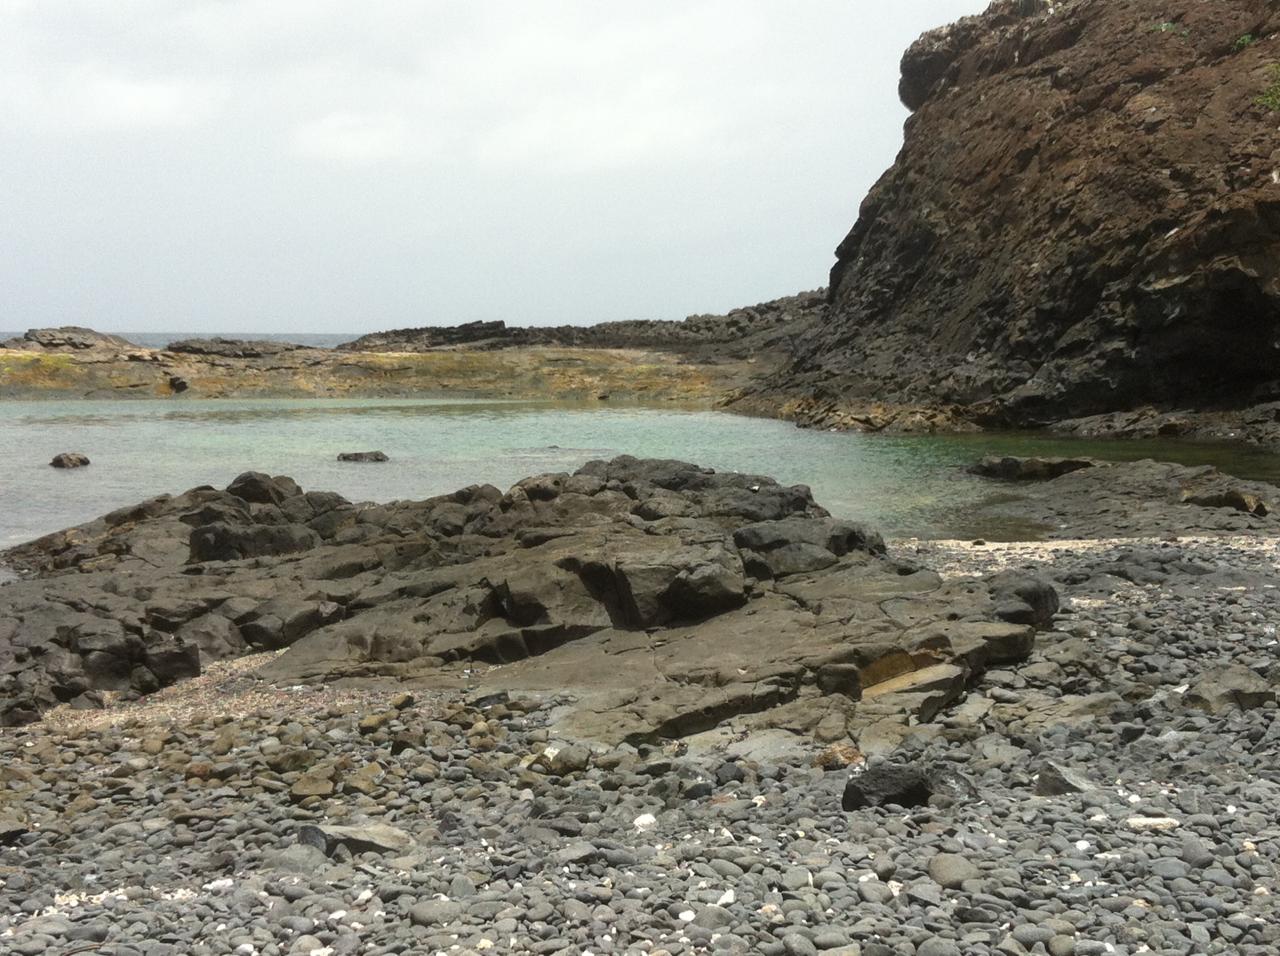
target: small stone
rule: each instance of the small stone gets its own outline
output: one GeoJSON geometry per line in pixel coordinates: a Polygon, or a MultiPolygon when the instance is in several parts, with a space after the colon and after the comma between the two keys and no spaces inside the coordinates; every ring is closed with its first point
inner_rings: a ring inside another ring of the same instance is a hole
{"type": "Polygon", "coordinates": [[[918,944],[916,948],[916,956],[962,956],[962,952],[956,942],[938,937],[932,937],[918,944]]]}
{"type": "Polygon", "coordinates": [[[456,920],[461,915],[461,908],[458,903],[447,900],[432,900],[416,904],[411,908],[409,913],[410,921],[415,925],[431,928],[449,924],[456,920]]]}
{"type": "Polygon", "coordinates": [[[980,878],[980,871],[975,865],[960,855],[947,853],[935,855],[927,866],[930,878],[943,887],[949,889],[959,889],[963,882],[980,878]]]}

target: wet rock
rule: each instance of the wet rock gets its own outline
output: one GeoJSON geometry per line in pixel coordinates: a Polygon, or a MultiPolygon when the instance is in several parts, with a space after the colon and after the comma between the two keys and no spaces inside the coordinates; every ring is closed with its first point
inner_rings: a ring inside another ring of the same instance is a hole
{"type": "Polygon", "coordinates": [[[72,469],[84,467],[90,465],[90,460],[85,454],[74,452],[65,452],[57,455],[51,460],[50,465],[55,468],[62,469],[72,469]]]}
{"type": "Polygon", "coordinates": [[[369,463],[377,463],[389,461],[389,457],[382,451],[361,451],[359,452],[347,452],[339,453],[337,457],[338,461],[346,462],[369,463]]]}
{"type": "Polygon", "coordinates": [[[1082,458],[1049,458],[1004,456],[1006,457],[986,457],[971,468],[972,472],[981,476],[1008,481],[1047,481],[1078,470],[1095,467],[1097,462],[1092,459],[1082,458]]]}
{"type": "Polygon", "coordinates": [[[272,477],[260,472],[245,472],[234,479],[227,487],[228,494],[251,503],[279,505],[289,498],[301,493],[299,488],[293,480],[286,477],[272,477]]]}

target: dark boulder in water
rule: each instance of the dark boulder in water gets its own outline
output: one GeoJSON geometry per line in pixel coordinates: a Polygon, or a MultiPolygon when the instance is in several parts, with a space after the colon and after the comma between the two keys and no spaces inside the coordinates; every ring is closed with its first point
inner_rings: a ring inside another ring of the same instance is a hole
{"type": "Polygon", "coordinates": [[[383,451],[373,451],[347,452],[338,453],[337,460],[342,462],[373,463],[386,462],[390,459],[383,451]]]}
{"type": "Polygon", "coordinates": [[[90,459],[85,455],[81,453],[71,452],[65,452],[57,455],[51,460],[50,465],[55,468],[64,469],[72,469],[84,467],[90,465],[90,459]]]}

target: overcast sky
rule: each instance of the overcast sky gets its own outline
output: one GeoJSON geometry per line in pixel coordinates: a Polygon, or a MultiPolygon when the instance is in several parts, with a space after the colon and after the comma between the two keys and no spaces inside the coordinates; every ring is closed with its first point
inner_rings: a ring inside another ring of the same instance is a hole
{"type": "Polygon", "coordinates": [[[894,158],[906,113],[895,96],[900,53],[921,31],[984,8],[987,0],[802,0],[650,0],[642,4],[578,0],[365,0],[0,0],[0,329],[71,323],[118,331],[358,331],[493,318],[538,325],[717,312],[820,285],[868,187],[894,158]]]}

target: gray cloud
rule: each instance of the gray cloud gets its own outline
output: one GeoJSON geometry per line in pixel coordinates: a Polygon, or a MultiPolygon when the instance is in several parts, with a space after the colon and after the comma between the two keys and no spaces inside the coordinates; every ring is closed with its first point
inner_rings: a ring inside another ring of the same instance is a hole
{"type": "Polygon", "coordinates": [[[900,52],[920,31],[982,8],[982,0],[902,0],[892,5],[813,0],[792,4],[751,0],[691,0],[627,5],[587,0],[350,3],[333,0],[134,0],[126,3],[0,0],[0,110],[6,118],[0,172],[5,254],[0,257],[0,328],[74,321],[114,330],[345,331],[488,318],[530,323],[579,322],[717,311],[822,284],[834,245],[851,225],[860,199],[897,150],[905,114],[895,95],[900,52]]]}

